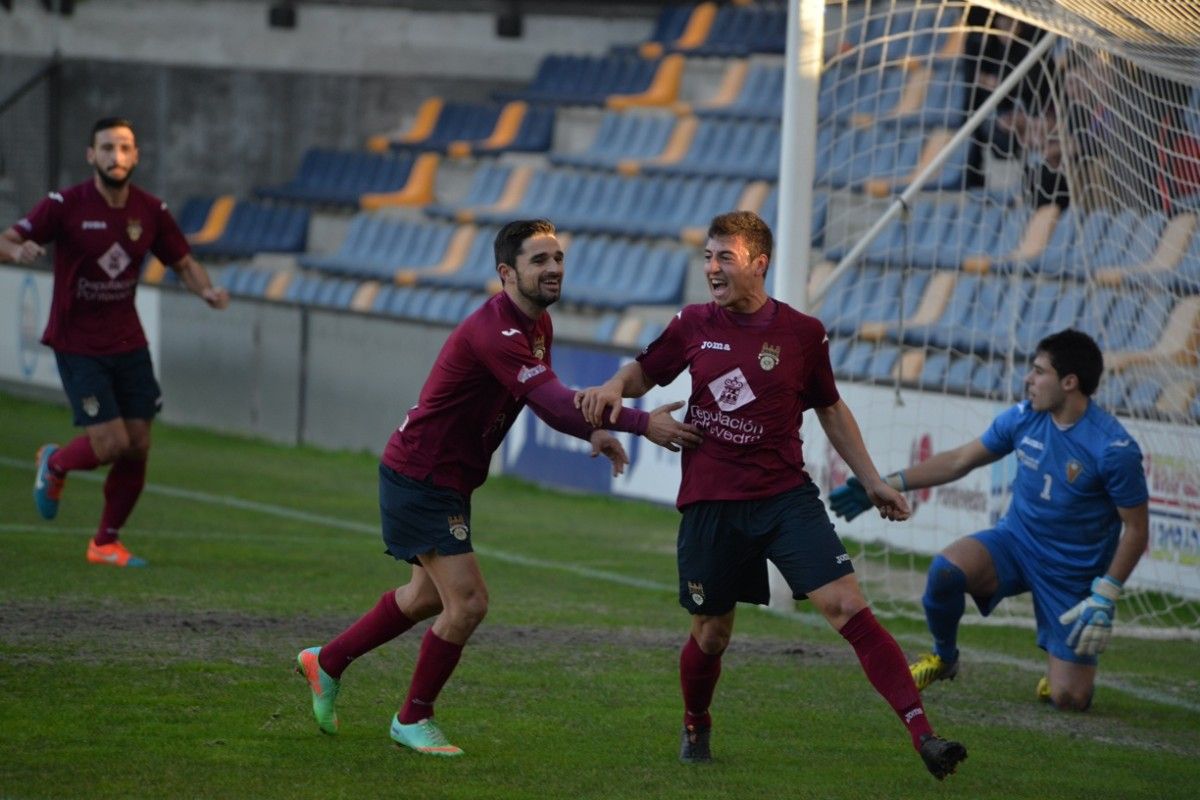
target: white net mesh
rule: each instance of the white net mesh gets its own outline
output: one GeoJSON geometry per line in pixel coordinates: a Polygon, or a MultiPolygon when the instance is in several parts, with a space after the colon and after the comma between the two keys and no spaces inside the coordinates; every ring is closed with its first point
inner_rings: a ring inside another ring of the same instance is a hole
{"type": "MultiPolygon", "coordinates": [[[[895,469],[979,436],[996,413],[1022,394],[1022,379],[1037,342],[1051,332],[1074,326],[1091,334],[1105,351],[1106,371],[1096,398],[1124,421],[1146,452],[1151,494],[1151,541],[1121,611],[1126,630],[1200,633],[1200,273],[1200,69],[1200,10],[1194,2],[1010,2],[982,5],[946,0],[939,2],[829,2],[816,153],[814,253],[812,310],[830,329],[834,365],[880,468],[895,469]],[[979,108],[1000,99],[857,257],[845,256],[979,108]],[[1015,73],[1021,76],[1001,99],[993,90],[1015,73]],[[1026,60],[1049,35],[1044,57],[1026,60]]],[[[986,527],[1004,510],[1012,457],[951,485],[920,493],[915,521],[899,527],[861,518],[841,529],[864,546],[861,573],[877,607],[919,616],[924,557],[964,534],[986,527]]],[[[840,484],[846,469],[820,441],[819,431],[805,430],[825,487],[840,484]]],[[[1002,605],[1006,621],[1032,620],[1029,604],[1002,605]]]]}

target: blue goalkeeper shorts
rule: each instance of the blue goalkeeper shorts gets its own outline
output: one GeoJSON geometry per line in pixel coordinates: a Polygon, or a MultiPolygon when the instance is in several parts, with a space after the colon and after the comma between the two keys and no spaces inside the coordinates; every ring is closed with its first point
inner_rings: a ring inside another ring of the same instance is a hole
{"type": "Polygon", "coordinates": [[[999,581],[999,588],[993,596],[987,598],[973,597],[980,613],[987,617],[1004,598],[1031,592],[1037,628],[1037,645],[1051,655],[1064,661],[1086,665],[1095,665],[1099,660],[1094,656],[1079,656],[1065,643],[1073,625],[1062,625],[1057,617],[1091,595],[1091,584],[1096,573],[1090,570],[1073,574],[1062,574],[1062,570],[1053,571],[1047,568],[1043,555],[1031,549],[1023,536],[1006,528],[998,527],[976,533],[971,536],[985,546],[991,558],[999,581]]]}

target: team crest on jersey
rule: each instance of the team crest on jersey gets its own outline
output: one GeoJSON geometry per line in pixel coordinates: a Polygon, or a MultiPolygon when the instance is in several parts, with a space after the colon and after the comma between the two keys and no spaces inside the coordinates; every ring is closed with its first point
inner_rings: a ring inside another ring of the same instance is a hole
{"type": "Polygon", "coordinates": [[[448,517],[448,523],[449,531],[456,540],[463,541],[467,539],[469,535],[469,528],[463,515],[452,515],[448,517]]]}
{"type": "Polygon", "coordinates": [[[703,605],[705,598],[704,588],[701,582],[688,581],[688,591],[692,600],[695,605],[699,606],[703,605]]]}
{"type": "Polygon", "coordinates": [[[533,357],[539,360],[544,359],[546,351],[545,348],[545,340],[544,336],[538,336],[533,343],[532,351],[533,357]]]}
{"type": "Polygon", "coordinates": [[[90,417],[94,417],[99,413],[100,405],[96,396],[88,396],[83,399],[81,404],[84,412],[90,417]]]}
{"type": "Polygon", "coordinates": [[[129,219],[127,225],[126,231],[130,240],[136,242],[141,236],[143,232],[143,228],[139,219],[129,219]]]}
{"type": "Polygon", "coordinates": [[[1066,465],[1066,474],[1068,483],[1073,483],[1076,478],[1083,472],[1083,466],[1077,461],[1071,458],[1066,465]]]}
{"type": "Polygon", "coordinates": [[[758,356],[760,367],[765,371],[771,371],[777,366],[780,360],[780,356],[781,346],[773,346],[765,342],[758,356]]]}

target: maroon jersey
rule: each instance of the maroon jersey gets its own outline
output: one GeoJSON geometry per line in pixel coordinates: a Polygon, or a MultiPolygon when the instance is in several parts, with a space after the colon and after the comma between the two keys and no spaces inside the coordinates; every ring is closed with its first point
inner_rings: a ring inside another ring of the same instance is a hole
{"type": "Polygon", "coordinates": [[[55,243],[53,294],[48,323],[41,341],[57,351],[88,355],[107,355],[135,350],[148,345],[135,309],[134,297],[140,271],[148,251],[167,264],[174,264],[189,253],[189,245],[162,201],[131,185],[125,207],[111,208],[91,180],[59,192],[52,192],[13,227],[23,236],[40,244],[55,243]]]}
{"type": "Polygon", "coordinates": [[[828,355],[828,340],[822,322],[773,299],[751,315],[734,314],[713,303],[685,307],[637,359],[650,380],[659,385],[667,385],[688,367],[692,385],[685,421],[706,431],[701,446],[683,451],[681,484],[677,501],[680,508],[700,500],[746,500],[773,496],[809,481],[803,469],[802,442],[799,433],[802,414],[806,409],[828,407],[839,399],[828,355]]]}
{"type": "Polygon", "coordinates": [[[553,379],[550,354],[553,332],[550,316],[544,312],[536,321],[526,317],[503,291],[488,300],[453,331],[441,349],[415,405],[388,441],[381,461],[391,469],[417,480],[429,479],[438,486],[454,489],[467,497],[485,481],[492,456],[525,404],[524,397],[533,389],[553,379]]]}

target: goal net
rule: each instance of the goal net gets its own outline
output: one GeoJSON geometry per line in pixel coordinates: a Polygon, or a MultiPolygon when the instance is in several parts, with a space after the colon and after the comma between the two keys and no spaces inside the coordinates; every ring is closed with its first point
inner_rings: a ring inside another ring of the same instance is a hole
{"type": "MultiPolygon", "coordinates": [[[[1147,0],[1051,0],[872,2],[827,2],[815,161],[813,246],[809,279],[809,309],[827,325],[838,380],[881,470],[894,471],[981,435],[995,415],[1021,397],[1029,359],[1042,336],[1071,326],[1093,335],[1105,353],[1106,370],[1095,399],[1121,419],[1143,448],[1151,496],[1151,541],[1122,602],[1120,632],[1200,635],[1200,63],[1200,3],[1147,0]]],[[[1016,462],[1011,456],[952,484],[911,494],[915,519],[897,526],[867,514],[838,528],[856,544],[860,576],[874,605],[885,612],[919,617],[927,557],[959,537],[991,525],[1005,509],[1016,462]]],[[[826,490],[843,483],[849,472],[813,424],[804,434],[814,475],[826,490]]],[[[1032,605],[1010,599],[992,616],[1001,623],[1032,624],[1032,605]]]]}

